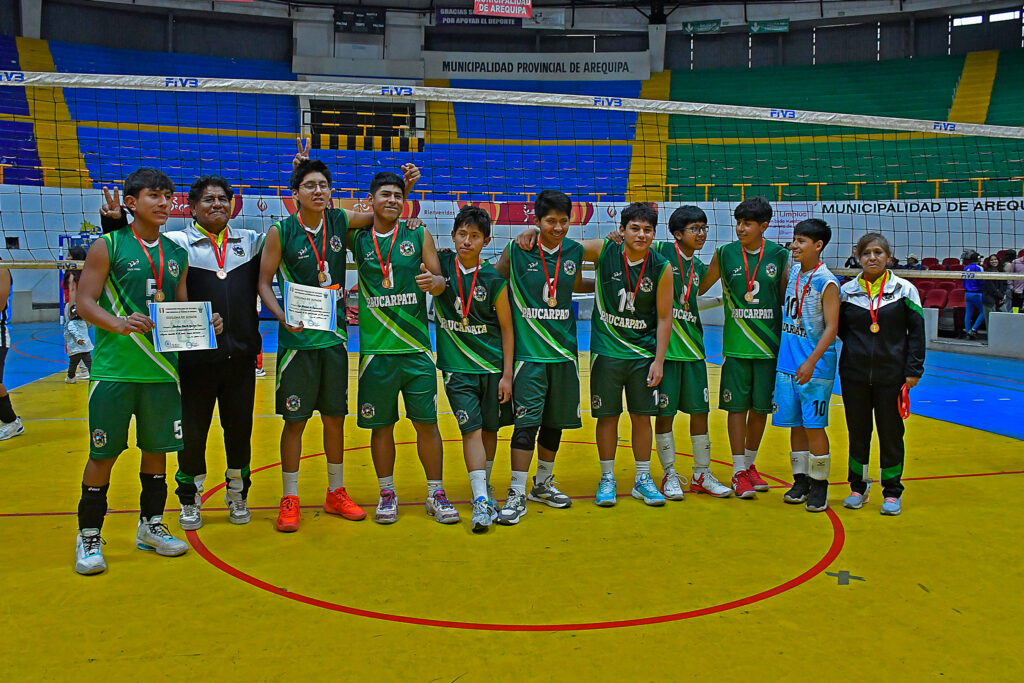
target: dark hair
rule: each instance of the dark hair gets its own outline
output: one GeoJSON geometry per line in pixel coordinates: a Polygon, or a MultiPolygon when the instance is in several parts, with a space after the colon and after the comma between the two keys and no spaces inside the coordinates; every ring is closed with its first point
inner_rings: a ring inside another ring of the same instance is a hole
{"type": "Polygon", "coordinates": [[[290,176],[290,186],[293,191],[297,191],[307,175],[315,172],[322,173],[330,185],[332,181],[330,170],[324,162],[318,159],[304,159],[295,167],[290,176]]]}
{"type": "Polygon", "coordinates": [[[652,228],[656,228],[658,221],[658,211],[651,204],[644,202],[633,202],[626,207],[621,213],[620,218],[620,224],[623,228],[629,223],[635,220],[648,223],[652,228]]]}
{"type": "Polygon", "coordinates": [[[972,263],[976,263],[981,260],[981,255],[976,251],[968,249],[963,252],[961,259],[964,262],[969,264],[972,263]]]}
{"type": "Polygon", "coordinates": [[[123,195],[138,198],[141,191],[145,189],[174,192],[175,186],[167,174],[155,168],[149,167],[142,167],[127,176],[124,182],[123,195]]]}
{"type": "Polygon", "coordinates": [[[460,226],[473,226],[479,229],[486,239],[491,236],[491,219],[489,214],[484,210],[479,207],[472,205],[468,205],[461,208],[454,220],[452,233],[454,234],[460,226]]]}
{"type": "Polygon", "coordinates": [[[856,245],[856,252],[858,259],[866,248],[873,242],[877,242],[883,249],[887,256],[891,257],[892,253],[890,244],[884,236],[876,232],[868,232],[859,239],[856,245]]]}
{"type": "Polygon", "coordinates": [[[392,172],[379,172],[373,178],[370,185],[369,192],[373,196],[382,187],[390,185],[399,187],[402,191],[404,196],[406,188],[404,179],[398,175],[392,172]]]}
{"type": "Polygon", "coordinates": [[[565,194],[557,190],[543,190],[538,195],[534,205],[534,214],[538,221],[552,211],[559,211],[571,217],[572,211],[572,203],[569,197],[565,194]]]}
{"type": "Polygon", "coordinates": [[[752,220],[760,224],[770,222],[773,214],[772,209],[768,201],[763,196],[757,196],[744,199],[738,204],[734,212],[734,218],[737,220],[752,220]]]}
{"type": "Polygon", "coordinates": [[[808,218],[796,224],[793,232],[794,236],[800,235],[808,237],[814,242],[821,241],[823,242],[822,252],[829,243],[831,239],[832,233],[831,229],[827,223],[823,220],[815,218],[808,218]]]}
{"type": "Polygon", "coordinates": [[[698,207],[693,205],[683,205],[674,210],[669,219],[668,228],[670,234],[677,232],[683,231],[690,225],[694,223],[702,222],[706,224],[708,221],[706,213],[698,207]]]}
{"type": "Polygon", "coordinates": [[[188,199],[189,203],[197,203],[201,198],[203,193],[207,187],[214,186],[224,190],[229,202],[233,197],[233,192],[226,179],[217,175],[203,175],[196,179],[191,185],[188,194],[188,199]]]}
{"type": "Polygon", "coordinates": [[[80,261],[86,259],[86,250],[84,246],[79,245],[76,245],[69,247],[68,252],[70,260],[80,261]]]}
{"type": "Polygon", "coordinates": [[[1000,272],[1003,264],[1003,260],[999,258],[997,254],[992,254],[985,258],[984,270],[992,272],[1000,272]],[[990,262],[992,258],[996,258],[997,262],[996,266],[991,266],[990,262]]]}

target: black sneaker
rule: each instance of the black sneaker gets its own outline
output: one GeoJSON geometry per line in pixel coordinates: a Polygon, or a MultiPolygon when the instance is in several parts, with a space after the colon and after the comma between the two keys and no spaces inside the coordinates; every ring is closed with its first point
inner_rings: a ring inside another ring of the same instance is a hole
{"type": "Polygon", "coordinates": [[[810,485],[809,483],[810,479],[806,474],[794,474],[794,485],[784,494],[783,498],[786,503],[795,504],[803,503],[806,500],[810,485]]]}
{"type": "Polygon", "coordinates": [[[808,477],[809,486],[809,490],[806,497],[805,509],[810,512],[821,512],[827,510],[828,486],[828,482],[824,480],[816,480],[808,477]]]}

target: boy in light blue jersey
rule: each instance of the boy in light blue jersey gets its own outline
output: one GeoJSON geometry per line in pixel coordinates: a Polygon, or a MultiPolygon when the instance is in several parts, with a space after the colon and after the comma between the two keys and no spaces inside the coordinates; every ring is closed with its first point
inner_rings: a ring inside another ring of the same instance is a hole
{"type": "Polygon", "coordinates": [[[783,309],[782,334],[777,366],[774,395],[777,408],[772,420],[775,426],[791,428],[791,460],[795,483],[784,496],[785,503],[803,503],[807,511],[820,512],[827,508],[828,477],[830,465],[830,448],[826,431],[830,398],[837,368],[836,340],[840,302],[838,281],[821,260],[821,254],[831,237],[831,228],[821,219],[808,219],[795,225],[792,245],[793,261],[790,270],[783,309]]]}

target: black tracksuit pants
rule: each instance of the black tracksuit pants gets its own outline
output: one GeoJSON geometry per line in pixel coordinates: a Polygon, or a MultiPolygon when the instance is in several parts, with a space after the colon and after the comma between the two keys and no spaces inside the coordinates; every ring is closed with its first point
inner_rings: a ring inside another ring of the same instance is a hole
{"type": "Polygon", "coordinates": [[[884,497],[900,497],[904,489],[901,480],[905,458],[904,437],[905,429],[898,405],[902,384],[871,384],[847,378],[840,372],[844,408],[849,435],[849,482],[853,491],[864,493],[867,485],[866,481],[871,445],[873,426],[877,427],[880,450],[881,478],[884,497]]]}
{"type": "Polygon", "coordinates": [[[206,475],[206,445],[214,410],[215,402],[218,407],[223,434],[228,469],[240,470],[243,484],[242,495],[246,497],[250,484],[251,443],[255,387],[255,357],[243,356],[210,363],[182,366],[179,371],[182,403],[183,448],[178,454],[177,494],[182,504],[193,504],[198,489],[195,479],[206,475]]]}

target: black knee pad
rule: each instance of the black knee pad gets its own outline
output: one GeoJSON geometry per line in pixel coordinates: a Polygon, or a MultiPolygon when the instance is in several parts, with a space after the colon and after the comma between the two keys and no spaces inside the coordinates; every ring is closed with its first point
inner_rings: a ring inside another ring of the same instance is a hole
{"type": "Polygon", "coordinates": [[[552,452],[556,452],[560,445],[560,441],[562,434],[562,430],[560,429],[545,427],[541,427],[539,433],[537,441],[539,445],[552,452]]]}
{"type": "Polygon", "coordinates": [[[534,425],[531,427],[515,427],[512,434],[510,444],[512,449],[525,450],[533,452],[539,427],[534,425]]]}

